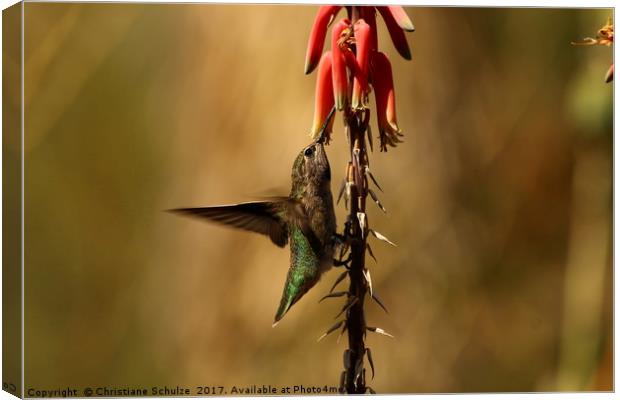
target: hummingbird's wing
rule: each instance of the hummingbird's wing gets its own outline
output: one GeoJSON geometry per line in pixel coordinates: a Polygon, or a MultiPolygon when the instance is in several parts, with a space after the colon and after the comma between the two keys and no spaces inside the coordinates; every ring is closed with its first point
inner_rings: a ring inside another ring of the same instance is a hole
{"type": "Polygon", "coordinates": [[[284,247],[288,241],[288,228],[285,220],[288,207],[288,197],[281,200],[249,202],[230,205],[207,207],[175,209],[171,211],[183,214],[207,219],[214,222],[266,235],[271,239],[273,243],[280,247],[284,247]]]}

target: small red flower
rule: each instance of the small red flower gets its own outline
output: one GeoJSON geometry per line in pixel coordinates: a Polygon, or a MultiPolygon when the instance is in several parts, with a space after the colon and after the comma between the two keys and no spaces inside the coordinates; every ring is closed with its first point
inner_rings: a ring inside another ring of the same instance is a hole
{"type": "Polygon", "coordinates": [[[350,21],[346,19],[341,19],[332,29],[332,77],[335,102],[338,110],[343,110],[348,101],[348,84],[345,60],[345,53],[348,49],[346,43],[346,31],[350,26],[350,21]]]}
{"type": "Polygon", "coordinates": [[[356,49],[356,58],[358,69],[356,75],[355,73],[352,96],[352,107],[355,109],[362,109],[366,107],[367,101],[365,101],[368,89],[367,84],[368,68],[370,52],[372,45],[372,39],[370,26],[362,19],[359,19],[354,26],[354,30],[356,49]]]}
{"type": "MultiPolygon", "coordinates": [[[[405,34],[399,23],[398,23],[390,9],[392,7],[377,7],[385,22],[389,33],[393,43],[395,47],[401,56],[407,60],[411,60],[411,54],[405,34]]],[[[398,8],[402,10],[402,7],[395,7],[398,8]]]]}
{"type": "Polygon", "coordinates": [[[369,25],[371,34],[371,40],[370,51],[378,51],[378,38],[376,20],[376,11],[375,7],[362,7],[362,17],[367,24],[369,25]]]}
{"type": "Polygon", "coordinates": [[[371,57],[371,73],[372,83],[375,93],[378,123],[380,133],[381,151],[387,151],[387,145],[394,147],[403,140],[398,137],[403,136],[397,124],[394,89],[391,64],[386,55],[380,52],[374,52],[371,57]]]}
{"type": "MultiPolygon", "coordinates": [[[[332,80],[332,51],[327,51],[322,57],[319,63],[317,77],[315,92],[315,107],[313,124],[311,132],[311,138],[317,139],[323,124],[327,118],[334,104],[334,98],[332,80]]],[[[331,133],[334,119],[333,117],[325,130],[326,144],[329,143],[331,133]]]]}
{"type": "Polygon", "coordinates": [[[354,53],[351,49],[347,47],[343,51],[346,66],[354,78],[359,80],[362,87],[367,87],[368,83],[367,76],[361,73],[361,69],[354,53]]]}
{"type": "Polygon", "coordinates": [[[305,68],[305,74],[308,74],[314,70],[321,57],[321,54],[323,50],[324,40],[329,24],[342,7],[343,6],[321,6],[318,12],[313,25],[310,36],[306,55],[305,68]]]}
{"type": "Polygon", "coordinates": [[[415,28],[402,6],[387,6],[387,8],[398,24],[402,29],[406,31],[411,32],[415,31],[415,28]]]}
{"type": "MultiPolygon", "coordinates": [[[[404,9],[399,6],[357,6],[347,7],[350,16],[355,16],[354,24],[344,17],[332,26],[331,49],[321,57],[327,28],[343,6],[321,6],[317,15],[310,36],[306,57],[305,72],[310,73],[319,64],[319,69],[316,84],[315,111],[311,134],[315,138],[320,132],[323,123],[334,106],[340,111],[347,109],[347,113],[354,112],[368,108],[368,97],[372,87],[375,93],[382,151],[387,151],[387,146],[396,146],[402,135],[397,124],[395,99],[391,64],[385,54],[378,52],[376,14],[377,10],[381,13],[391,38],[399,54],[407,59],[411,59],[411,53],[404,31],[413,31],[414,27],[404,9]]],[[[326,132],[328,141],[332,128],[331,123],[326,132]]]]}

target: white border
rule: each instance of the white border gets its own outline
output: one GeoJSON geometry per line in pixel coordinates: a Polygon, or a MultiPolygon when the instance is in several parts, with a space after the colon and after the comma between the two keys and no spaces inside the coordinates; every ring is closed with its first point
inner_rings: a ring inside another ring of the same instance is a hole
{"type": "MultiPolygon", "coordinates": [[[[379,0],[371,2],[345,0],[337,3],[346,4],[398,4],[418,6],[469,7],[544,7],[571,8],[608,8],[616,6],[616,1],[591,0],[587,2],[581,1],[541,0],[537,1],[505,1],[500,3],[488,0],[468,1],[455,1],[447,2],[427,0],[423,1],[393,1],[379,0]]],[[[604,399],[616,397],[614,393],[581,393],[537,393],[527,394],[521,393],[499,394],[448,394],[416,395],[415,399],[426,400],[457,397],[464,399],[482,398],[492,400],[503,398],[522,399],[542,398],[547,399],[604,399]]],[[[620,247],[620,240],[614,233],[613,237],[614,249],[614,345],[614,389],[618,378],[618,353],[615,348],[617,334],[615,322],[619,319],[619,311],[616,303],[615,289],[620,281],[615,271],[615,249],[620,247]]],[[[213,0],[208,3],[247,4],[329,4],[333,2],[323,0],[307,1],[291,1],[213,0]]],[[[24,373],[24,349],[23,345],[24,334],[24,218],[23,211],[21,216],[22,232],[22,247],[21,251],[22,263],[22,369],[22,377],[24,373]]],[[[21,166],[21,183],[23,189],[25,168],[24,157],[24,108],[23,104],[24,84],[22,75],[21,88],[22,103],[21,118],[22,133],[21,138],[22,153],[21,166]]],[[[614,149],[614,199],[613,220],[615,228],[617,220],[616,210],[619,203],[617,193],[618,181],[615,173],[617,165],[615,156],[619,146],[614,137],[613,143],[614,149]]],[[[136,3],[206,3],[201,1],[150,0],[152,1],[139,1],[136,3]]],[[[65,0],[64,2],[95,2],[124,3],[124,1],[65,0]]],[[[24,7],[22,7],[22,66],[24,61],[23,47],[24,43],[24,7]]],[[[17,2],[9,0],[0,0],[0,5],[3,10],[17,2]]],[[[614,88],[614,134],[615,132],[615,120],[618,104],[614,88]]],[[[0,400],[16,398],[5,392],[0,391],[0,400]]],[[[1,181],[2,171],[2,155],[0,151],[0,197],[2,193],[1,181]]],[[[410,397],[408,395],[389,395],[389,397],[400,398],[410,397]]],[[[324,396],[304,396],[308,399],[326,398],[324,396]]],[[[2,39],[2,21],[0,17],[0,44],[2,39]]],[[[24,202],[24,193],[22,189],[22,211],[24,202]]],[[[1,277],[0,277],[0,299],[2,294],[1,277]]],[[[41,0],[29,0],[26,2],[41,2],[41,0]]],[[[0,252],[1,248],[2,231],[0,232],[0,252]]],[[[614,52],[614,62],[618,60],[614,52]]],[[[2,372],[2,367],[0,362],[0,377],[2,372]]],[[[277,397],[287,399],[294,397],[277,397]]],[[[3,218],[0,214],[0,225],[3,218]]],[[[2,71],[0,61],[0,76],[2,71]]],[[[0,99],[0,109],[2,104],[2,99],[0,99]]],[[[0,307],[0,321],[2,316],[0,307]]],[[[0,343],[2,337],[0,329],[0,343]]],[[[22,393],[24,383],[22,379],[22,393]]],[[[0,115],[0,127],[2,120],[0,115]]],[[[253,397],[243,397],[247,399],[253,397]]]]}

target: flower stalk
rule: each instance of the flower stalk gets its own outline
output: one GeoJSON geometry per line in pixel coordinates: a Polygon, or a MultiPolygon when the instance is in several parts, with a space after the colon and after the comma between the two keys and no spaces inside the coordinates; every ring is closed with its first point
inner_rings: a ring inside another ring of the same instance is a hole
{"type": "Polygon", "coordinates": [[[397,124],[394,85],[390,60],[378,50],[376,19],[377,10],[381,14],[396,49],[403,58],[411,60],[411,53],[404,31],[414,31],[413,24],[402,7],[398,6],[321,6],[311,31],[306,58],[305,73],[310,73],[318,65],[315,95],[315,110],[311,136],[315,139],[321,131],[321,121],[327,121],[328,129],[324,129],[325,143],[329,142],[331,131],[331,113],[336,109],[342,113],[349,146],[350,157],[338,201],[343,197],[349,213],[345,223],[339,262],[346,268],[336,281],[327,297],[346,297],[346,301],[339,315],[344,314],[346,318],[328,329],[321,339],[330,333],[339,330],[341,336],[347,331],[348,346],[344,353],[344,370],[341,375],[340,390],[344,393],[354,394],[375,393],[366,382],[366,359],[374,379],[375,371],[370,349],[365,346],[366,333],[371,332],[392,336],[380,328],[367,326],[364,309],[367,297],[377,302],[381,308],[385,309],[373,290],[370,272],[366,265],[366,252],[375,258],[368,242],[369,236],[393,245],[385,236],[371,229],[366,211],[367,198],[369,194],[380,209],[385,210],[374,191],[369,188],[369,178],[382,191],[370,170],[368,148],[372,151],[372,137],[370,125],[371,113],[368,97],[374,91],[377,107],[376,111],[381,152],[402,142],[402,134],[397,124]],[[321,56],[326,34],[331,23],[330,50],[321,56]],[[348,291],[333,292],[336,287],[347,275],[349,279],[348,291]],[[346,8],[347,17],[338,19],[337,15],[342,8],[346,8]]]}

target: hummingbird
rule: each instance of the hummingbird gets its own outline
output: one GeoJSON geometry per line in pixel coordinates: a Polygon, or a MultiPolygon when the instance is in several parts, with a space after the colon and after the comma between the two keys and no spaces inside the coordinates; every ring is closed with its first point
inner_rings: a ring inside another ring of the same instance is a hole
{"type": "Polygon", "coordinates": [[[220,206],[175,209],[171,211],[212,221],[218,223],[268,236],[275,245],[282,247],[290,244],[290,263],[280,303],[275,315],[273,326],[277,324],[295,303],[299,301],[319,280],[322,274],[334,266],[334,251],[340,240],[336,232],[336,220],[330,184],[331,176],[330,167],[323,143],[325,136],[322,131],[318,139],[302,149],[294,161],[291,175],[292,183],[289,197],[271,197],[264,201],[256,201],[220,206]]]}

